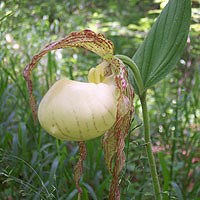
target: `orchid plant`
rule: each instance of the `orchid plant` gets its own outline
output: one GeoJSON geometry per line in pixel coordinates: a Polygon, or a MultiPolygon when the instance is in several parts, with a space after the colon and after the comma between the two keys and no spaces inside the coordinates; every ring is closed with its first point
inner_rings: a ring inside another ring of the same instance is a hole
{"type": "Polygon", "coordinates": [[[113,181],[111,186],[110,199],[120,199],[118,183],[118,177],[124,163],[125,157],[123,152],[124,146],[124,140],[128,133],[131,123],[133,111],[133,101],[134,95],[132,86],[129,82],[127,69],[122,61],[113,55],[113,43],[100,34],[97,34],[90,30],[86,30],[79,32],[73,32],[63,39],[48,45],[38,54],[34,56],[31,62],[24,70],[24,76],[27,81],[30,99],[30,103],[35,121],[38,118],[41,125],[48,133],[59,139],[71,141],[78,141],[80,149],[80,158],[75,168],[75,179],[78,191],[82,193],[78,183],[82,172],[82,163],[86,155],[86,150],[84,141],[94,138],[104,134],[103,143],[106,161],[110,171],[113,175],[113,181]],[[58,80],[48,91],[41,101],[37,112],[36,104],[33,96],[32,83],[30,76],[32,70],[40,59],[47,53],[52,50],[66,47],[82,47],[98,54],[104,60],[95,68],[91,68],[88,74],[88,83],[86,83],[64,79],[58,80]],[[113,159],[116,164],[112,167],[113,159]]]}
{"type": "Polygon", "coordinates": [[[38,120],[43,128],[51,135],[58,139],[78,142],[80,155],[79,160],[75,168],[75,181],[80,197],[82,192],[79,185],[79,181],[83,171],[83,162],[86,156],[86,152],[85,141],[104,135],[102,141],[107,166],[113,178],[111,183],[109,197],[110,200],[120,200],[119,176],[125,161],[125,156],[124,152],[125,140],[131,125],[134,111],[133,103],[134,97],[134,92],[138,95],[141,102],[143,116],[144,134],[146,150],[153,182],[156,200],[162,199],[162,194],[157,173],[154,156],[152,150],[150,135],[150,124],[148,114],[146,99],[146,95],[147,89],[167,75],[178,60],[184,48],[188,33],[190,21],[191,4],[190,0],[171,0],[163,10],[145,40],[136,52],[132,58],[122,55],[114,55],[114,47],[113,43],[101,34],[97,34],[90,30],[85,30],[78,32],[73,32],[59,41],[53,42],[46,46],[37,54],[32,59],[30,63],[26,67],[23,74],[26,81],[29,93],[31,107],[35,122],[38,120]],[[103,60],[95,68],[91,68],[88,73],[88,82],[84,83],[64,78],[55,82],[42,99],[37,110],[35,99],[33,95],[33,83],[31,79],[31,72],[42,57],[50,51],[69,47],[81,47],[93,52],[100,56],[103,60]]]}

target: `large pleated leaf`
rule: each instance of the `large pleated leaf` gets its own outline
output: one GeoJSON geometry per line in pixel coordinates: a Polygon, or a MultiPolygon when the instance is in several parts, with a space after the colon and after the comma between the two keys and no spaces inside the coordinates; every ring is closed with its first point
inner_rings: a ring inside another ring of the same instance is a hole
{"type": "Polygon", "coordinates": [[[137,65],[141,74],[144,85],[146,89],[150,87],[159,81],[164,77],[174,68],[176,63],[180,57],[184,49],[188,35],[190,23],[191,13],[191,0],[170,0],[159,16],[149,32],[147,37],[138,49],[133,57],[133,59],[137,65]]]}

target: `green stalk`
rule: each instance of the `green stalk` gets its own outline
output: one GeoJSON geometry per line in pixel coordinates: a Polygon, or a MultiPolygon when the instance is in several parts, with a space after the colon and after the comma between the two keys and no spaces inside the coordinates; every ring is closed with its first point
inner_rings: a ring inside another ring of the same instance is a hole
{"type": "Polygon", "coordinates": [[[150,124],[148,112],[146,100],[146,92],[143,93],[143,94],[139,96],[140,98],[141,103],[142,107],[143,122],[144,128],[145,140],[145,144],[149,164],[150,168],[151,175],[153,183],[155,195],[155,199],[158,200],[162,200],[161,190],[156,167],[154,155],[153,154],[151,141],[150,134],[150,124]]]}

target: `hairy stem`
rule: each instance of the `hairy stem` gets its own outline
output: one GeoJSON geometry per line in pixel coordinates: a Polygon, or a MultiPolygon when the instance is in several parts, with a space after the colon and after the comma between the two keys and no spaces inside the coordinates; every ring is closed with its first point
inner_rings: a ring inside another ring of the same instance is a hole
{"type": "Polygon", "coordinates": [[[154,189],[155,195],[155,199],[158,200],[162,200],[161,190],[156,167],[154,155],[153,154],[151,141],[150,134],[150,124],[148,112],[146,100],[146,92],[143,93],[143,94],[139,96],[140,98],[141,103],[142,107],[143,120],[144,128],[145,140],[146,146],[145,144],[148,159],[150,168],[151,175],[153,182],[154,189]]]}

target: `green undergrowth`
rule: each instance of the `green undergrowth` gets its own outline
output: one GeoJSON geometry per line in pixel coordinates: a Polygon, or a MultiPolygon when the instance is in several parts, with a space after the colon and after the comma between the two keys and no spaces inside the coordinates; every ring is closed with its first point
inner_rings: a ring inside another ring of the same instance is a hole
{"type": "MultiPolygon", "coordinates": [[[[78,148],[77,143],[57,140],[46,133],[39,125],[34,125],[29,104],[27,89],[22,74],[23,69],[29,62],[31,57],[50,41],[60,38],[72,31],[94,26],[95,22],[100,24],[98,31],[103,33],[115,43],[117,53],[123,53],[131,56],[143,39],[157,13],[160,4],[152,1],[148,2],[131,1],[125,7],[123,3],[124,13],[111,0],[104,5],[95,1],[82,1],[82,7],[77,7],[69,0],[67,12],[61,2],[51,9],[64,11],[66,19],[57,11],[52,17],[47,9],[47,15],[43,13],[49,2],[45,1],[39,5],[32,3],[34,12],[29,15],[29,4],[25,1],[4,1],[5,5],[1,4],[1,13],[4,18],[0,18],[1,27],[0,34],[0,42],[1,46],[0,53],[0,199],[17,199],[32,200],[45,199],[70,200],[77,199],[77,192],[73,177],[73,169],[78,159],[78,148]],[[114,13],[116,23],[112,23],[114,19],[107,17],[114,13]],[[135,15],[129,7],[134,7],[135,15]],[[72,13],[76,11],[80,17],[72,13]],[[122,15],[121,21],[116,20],[122,15]]],[[[200,47],[198,30],[199,18],[194,10],[193,16],[192,27],[190,34],[190,43],[188,42],[186,49],[175,69],[167,78],[157,84],[149,90],[148,100],[153,148],[156,159],[164,200],[175,199],[182,200],[200,200],[200,190],[199,186],[200,178],[200,103],[199,99],[200,83],[199,55],[200,47]]],[[[135,101],[135,113],[131,129],[126,141],[125,151],[126,155],[126,163],[121,175],[121,200],[153,200],[153,190],[142,131],[141,108],[137,95],[135,101]]],[[[42,60],[33,74],[34,84],[34,94],[38,103],[45,92],[54,81],[62,76],[66,76],[71,79],[86,81],[87,70],[97,64],[100,60],[94,54],[81,50],[69,49],[62,51],[57,51],[49,54],[42,60]]],[[[111,177],[105,165],[101,142],[101,137],[87,142],[87,157],[84,163],[84,174],[80,183],[83,190],[83,200],[95,199],[102,200],[107,198],[111,177]]],[[[193,8],[198,9],[198,1],[193,1],[193,8]]]]}

